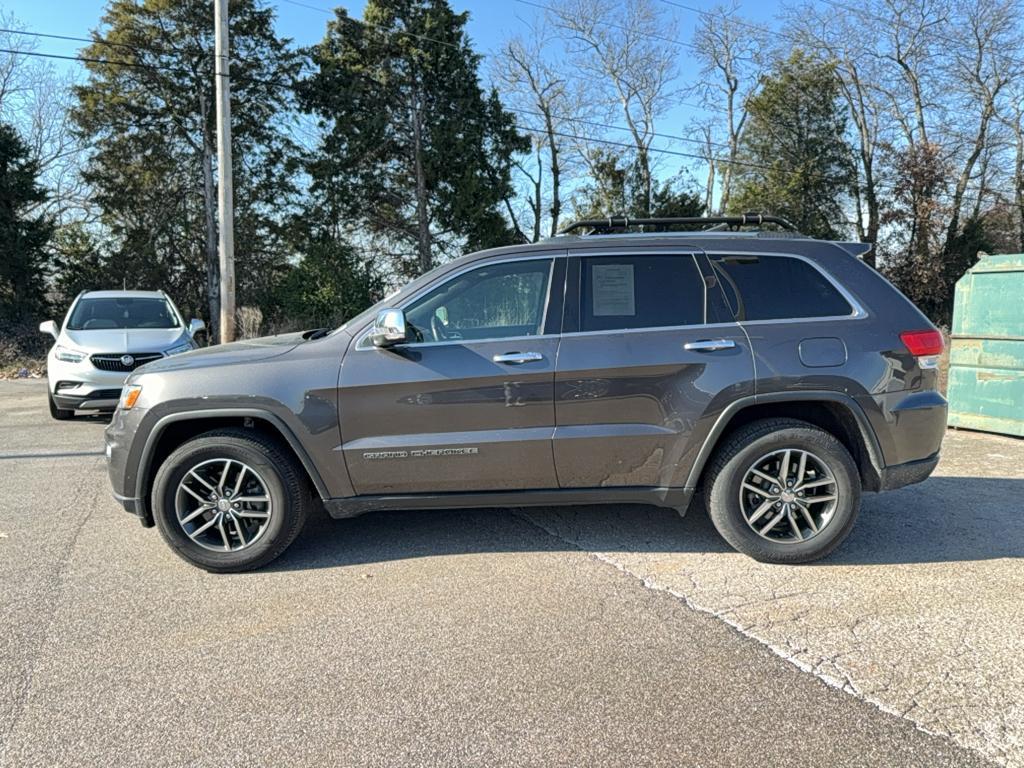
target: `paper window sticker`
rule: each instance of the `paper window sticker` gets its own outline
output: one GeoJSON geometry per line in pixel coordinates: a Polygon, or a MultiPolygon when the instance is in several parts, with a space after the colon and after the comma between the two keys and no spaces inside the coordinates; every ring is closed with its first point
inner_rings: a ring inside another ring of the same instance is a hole
{"type": "Polygon", "coordinates": [[[634,268],[632,264],[596,264],[591,266],[592,284],[592,302],[594,317],[609,316],[636,316],[634,268]]]}

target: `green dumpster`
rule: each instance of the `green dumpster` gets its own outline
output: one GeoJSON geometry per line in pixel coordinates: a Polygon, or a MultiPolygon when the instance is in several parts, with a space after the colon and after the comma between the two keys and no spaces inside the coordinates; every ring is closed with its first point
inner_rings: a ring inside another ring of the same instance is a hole
{"type": "Polygon", "coordinates": [[[1024,437],[1024,254],[1008,255],[985,255],[957,282],[951,338],[948,385],[949,425],[1024,437]]]}

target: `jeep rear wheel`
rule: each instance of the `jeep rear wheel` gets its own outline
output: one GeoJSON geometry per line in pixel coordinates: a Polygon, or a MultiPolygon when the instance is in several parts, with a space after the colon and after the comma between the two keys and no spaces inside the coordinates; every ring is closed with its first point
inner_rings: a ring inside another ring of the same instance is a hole
{"type": "Polygon", "coordinates": [[[180,557],[210,572],[237,572],[261,567],[281,555],[302,529],[311,501],[302,471],[288,451],[264,436],[243,430],[224,430],[204,434],[180,446],[160,466],[154,484],[152,499],[155,521],[163,538],[180,557]]]}
{"type": "Polygon", "coordinates": [[[708,472],[705,495],[709,515],[717,530],[735,549],[760,561],[774,563],[804,563],[821,558],[833,551],[849,533],[858,514],[861,492],[859,473],[848,451],[833,435],[811,424],[792,419],[769,419],[745,425],[730,436],[717,452],[708,472]]]}

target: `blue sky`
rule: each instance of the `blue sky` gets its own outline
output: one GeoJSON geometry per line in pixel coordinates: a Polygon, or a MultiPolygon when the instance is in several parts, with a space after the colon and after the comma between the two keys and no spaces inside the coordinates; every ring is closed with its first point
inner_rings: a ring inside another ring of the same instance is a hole
{"type": "MultiPolygon", "coordinates": [[[[106,4],[103,0],[0,0],[0,10],[13,16],[30,31],[51,34],[84,37],[97,27],[106,4]]],[[[529,21],[540,12],[535,6],[547,0],[449,0],[456,11],[470,12],[468,30],[476,49],[487,57],[500,49],[504,40],[513,34],[526,32],[529,21]]],[[[332,15],[331,9],[339,5],[346,8],[352,16],[360,17],[364,1],[335,3],[330,0],[268,0],[276,12],[278,34],[291,38],[300,46],[314,43],[322,38],[326,22],[332,15]]],[[[780,0],[749,0],[743,4],[741,19],[772,23],[774,14],[779,10],[780,0]]],[[[676,39],[689,42],[699,14],[664,0],[654,0],[676,16],[678,27],[676,39]]],[[[658,127],[660,133],[682,135],[695,111],[686,106],[679,106],[664,116],[658,127]]],[[[37,51],[74,57],[81,43],[43,38],[37,41],[37,51]]],[[[680,85],[694,82],[696,70],[687,48],[681,46],[679,59],[680,85]]],[[[693,162],[681,157],[661,155],[658,176],[672,176],[682,165],[694,166],[693,162]]],[[[679,152],[693,151],[694,146],[660,138],[656,145],[679,152]]],[[[714,4],[708,0],[675,0],[696,9],[709,8],[714,4]]],[[[79,66],[73,62],[56,61],[55,66],[75,69],[79,66]]],[[[628,134],[622,133],[621,139],[628,142],[628,134]]],[[[607,138],[620,138],[613,131],[607,138]]]]}
{"type": "MultiPolygon", "coordinates": [[[[6,0],[0,3],[0,8],[13,14],[33,31],[76,36],[81,36],[97,26],[105,5],[104,0],[6,0]]],[[[470,33],[478,49],[485,52],[495,51],[509,33],[525,28],[522,19],[528,19],[538,11],[533,6],[514,0],[450,0],[456,11],[470,11],[470,33]]],[[[364,2],[333,3],[329,0],[272,0],[268,3],[277,10],[279,34],[293,38],[300,46],[320,40],[331,8],[341,5],[357,18],[361,13],[364,2]]],[[[754,20],[768,20],[775,13],[779,4],[778,0],[761,0],[743,4],[743,18],[754,20]]],[[[680,39],[688,40],[696,14],[665,2],[664,7],[675,12],[680,23],[680,39]]],[[[45,50],[63,53],[73,53],[76,45],[47,40],[45,50]]],[[[714,4],[703,0],[691,0],[683,4],[698,8],[709,8],[714,4]]]]}

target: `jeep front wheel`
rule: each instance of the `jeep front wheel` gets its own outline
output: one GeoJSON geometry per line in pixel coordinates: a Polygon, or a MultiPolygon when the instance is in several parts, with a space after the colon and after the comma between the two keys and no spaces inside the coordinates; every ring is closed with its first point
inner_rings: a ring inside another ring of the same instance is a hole
{"type": "Polygon", "coordinates": [[[155,479],[152,500],[155,521],[163,538],[180,557],[210,572],[236,572],[258,568],[280,556],[301,531],[311,504],[309,490],[301,469],[289,452],[268,437],[243,430],[224,430],[204,434],[183,444],[162,463],[155,479]]]}

